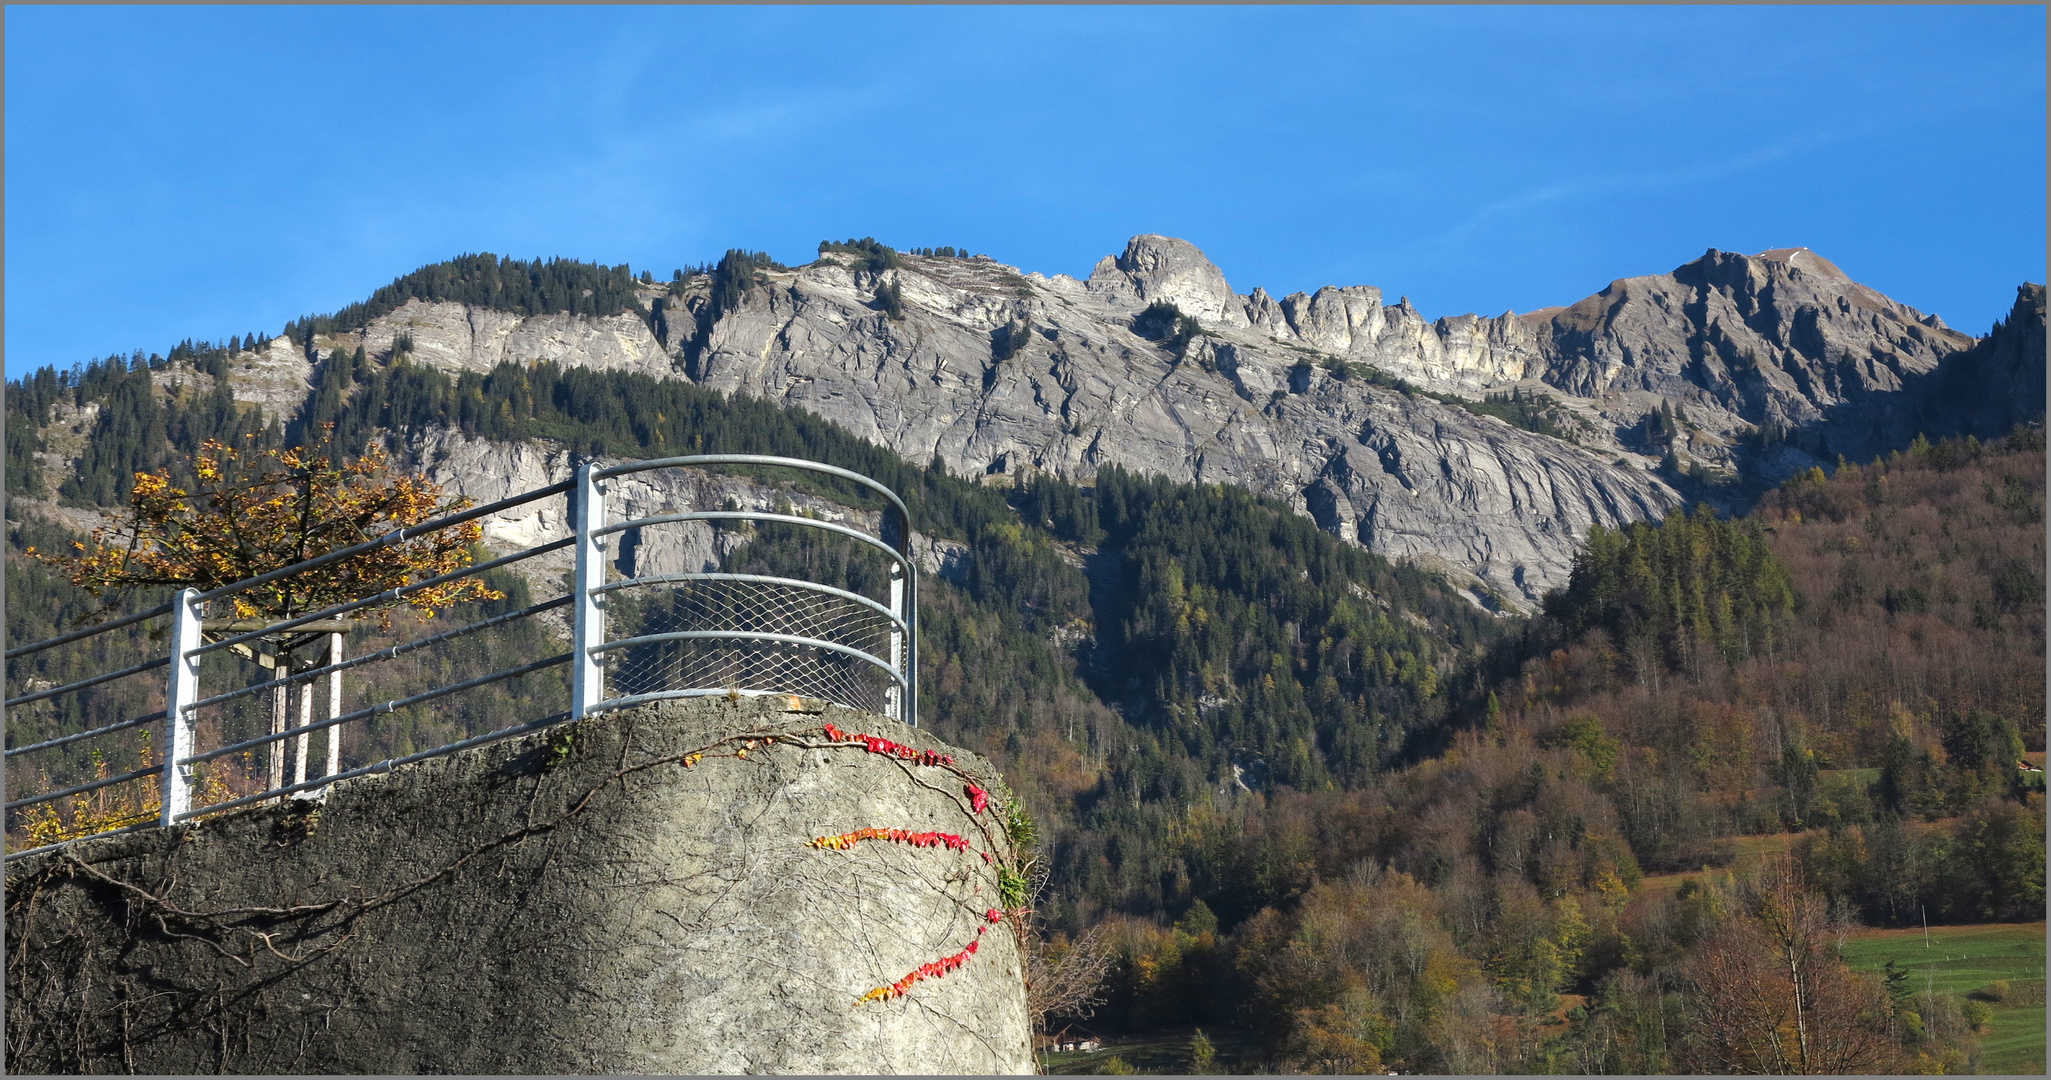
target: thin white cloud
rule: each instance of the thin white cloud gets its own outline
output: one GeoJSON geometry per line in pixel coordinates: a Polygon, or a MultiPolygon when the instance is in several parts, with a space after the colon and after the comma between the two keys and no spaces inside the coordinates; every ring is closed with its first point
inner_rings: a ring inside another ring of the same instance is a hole
{"type": "Polygon", "coordinates": [[[1621,173],[1550,185],[1487,204],[1458,224],[1430,239],[1431,244],[1448,245],[1466,240],[1497,218],[1531,207],[1573,198],[1593,197],[1621,191],[1641,191],[1697,184],[1741,173],[1786,157],[1789,152],[1785,146],[1769,146],[1717,163],[1653,172],[1621,173]]]}
{"type": "Polygon", "coordinates": [[[1437,242],[1448,243],[1465,239],[1493,219],[1515,211],[1559,200],[1589,189],[1590,185],[1583,183],[1569,183],[1553,185],[1507,198],[1487,205],[1456,226],[1440,235],[1437,242]]]}

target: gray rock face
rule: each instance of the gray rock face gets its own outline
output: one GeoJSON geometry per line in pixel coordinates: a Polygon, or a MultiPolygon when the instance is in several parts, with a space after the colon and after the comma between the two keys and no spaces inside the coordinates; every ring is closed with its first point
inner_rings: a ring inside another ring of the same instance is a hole
{"type": "MultiPolygon", "coordinates": [[[[1663,513],[1681,500],[1626,434],[1663,401],[1686,405],[1690,421],[1674,448],[1686,460],[1732,465],[1740,438],[1761,423],[1817,425],[1860,398],[1893,393],[1973,340],[1860,285],[1805,248],[1745,256],[1713,251],[1669,274],[1621,280],[1576,305],[1520,315],[1426,319],[1405,298],[1389,307],[1375,287],[1329,287],[1283,297],[1237,294],[1200,250],[1183,240],[1146,234],[1096,266],[1087,280],[1026,274],[990,260],[901,256],[901,267],[873,274],[852,256],[831,253],[809,267],[760,273],[762,283],[698,336],[669,324],[666,347],[638,318],[519,317],[449,304],[413,303],[330,345],[378,352],[404,332],[420,361],[471,371],[504,360],[544,360],[669,376],[806,409],[922,464],[937,457],[955,471],[1003,477],[1042,470],[1085,482],[1107,464],[1186,481],[1235,483],[1287,501],[1334,532],[1387,555],[1431,561],[1525,603],[1563,582],[1577,540],[1592,523],[1613,526],[1663,513]],[[1432,391],[1475,397],[1516,388],[1547,393],[1587,424],[1572,443],[1508,426],[1456,406],[1378,386],[1346,365],[1367,365],[1432,391]],[[1155,301],[1172,302],[1206,331],[1178,354],[1133,331],[1134,317],[1155,301]],[[875,297],[887,281],[902,294],[902,318],[886,317],[875,297]]],[[[669,307],[701,311],[710,285],[699,278],[669,307]]]]}
{"type": "Polygon", "coordinates": [[[547,361],[602,370],[636,371],[662,378],[673,374],[672,359],[642,319],[630,313],[599,317],[553,314],[530,316],[446,302],[430,303],[415,299],[376,320],[354,337],[371,353],[387,354],[402,335],[412,340],[414,358],[423,363],[452,370],[488,371],[501,362],[529,363],[547,361]]]}
{"type": "MultiPolygon", "coordinates": [[[[303,351],[283,336],[272,338],[257,348],[239,353],[231,362],[228,376],[232,393],[238,401],[260,405],[269,418],[289,418],[299,410],[311,388],[312,366],[303,351]]],[[[207,381],[205,375],[193,372],[187,378],[196,384],[207,381]]]]}
{"type": "Polygon", "coordinates": [[[1011,796],[989,763],[888,719],[774,698],[659,703],[337,784],[323,803],[245,809],[187,825],[95,841],[8,865],[9,1065],[17,1072],[481,1074],[904,1073],[1033,1073],[1021,959],[1010,920],[988,921],[999,890],[996,866],[1012,856],[996,814],[1011,796]],[[956,768],[901,763],[819,735],[823,722],[954,756],[956,768]],[[837,851],[806,842],[873,826],[961,835],[968,850],[868,841],[837,851]],[[865,993],[974,946],[965,963],[896,997],[857,1004],[865,993]],[[963,793],[969,777],[993,796],[980,815],[963,793]]]}
{"type": "Polygon", "coordinates": [[[1087,284],[1090,290],[1113,306],[1144,306],[1157,302],[1173,303],[1185,313],[1207,324],[1246,325],[1240,299],[1229,287],[1222,272],[1193,245],[1183,240],[1150,234],[1133,238],[1122,256],[1104,258],[1096,266],[1087,284]]]}
{"type": "Polygon", "coordinates": [[[1714,250],[1666,275],[1622,279],[1571,307],[1525,317],[1543,346],[1546,383],[1584,397],[1599,397],[1617,390],[1643,390],[1692,405],[1711,406],[1732,421],[1792,426],[1820,420],[1831,406],[1871,393],[1899,391],[1908,377],[1932,370],[1946,355],[1970,347],[1975,340],[1855,282],[1834,265],[1804,248],[1791,248],[1749,257],[1714,250]]]}
{"type": "MultiPolygon", "coordinates": [[[[876,283],[832,260],[780,276],[715,325],[701,348],[695,375],[704,385],[806,408],[921,462],[937,456],[957,471],[1002,475],[1042,470],[1085,481],[1109,463],[1185,481],[1234,483],[1287,500],[1337,533],[1395,557],[1418,558],[1475,576],[1511,597],[1528,599],[1563,581],[1576,538],[1591,524],[1621,525],[1676,505],[1675,493],[1641,469],[1444,404],[1337,377],[1311,360],[1402,355],[1413,372],[1481,372],[1500,382],[1497,339],[1536,354],[1517,321],[1429,326],[1406,305],[1387,312],[1373,289],[1331,290],[1278,302],[1232,294],[1222,274],[1190,244],[1161,237],[1138,237],[1121,257],[1101,262],[1089,280],[1024,278],[988,262],[908,257],[898,272],[907,314],[896,322],[867,307],[876,283]],[[1132,331],[1133,316],[1160,299],[1174,303],[1210,330],[1179,357],[1132,331]],[[1000,362],[992,340],[1018,329],[1026,343],[1000,362]]],[[[1519,353],[1513,378],[1522,378],[1531,361],[1519,353]]]]}
{"type": "Polygon", "coordinates": [[[1311,414],[1299,423],[1356,432],[1354,439],[1339,442],[1305,495],[1308,510],[1324,529],[1386,554],[1456,571],[1466,570],[1513,596],[1532,598],[1569,577],[1573,549],[1592,524],[1608,526],[1656,517],[1673,505],[1673,496],[1651,476],[1629,474],[1583,453],[1563,453],[1498,420],[1441,408],[1421,418],[1422,404],[1391,394],[1355,399],[1327,382],[1288,404],[1311,414]]]}
{"type": "Polygon", "coordinates": [[[1989,437],[2006,433],[2014,424],[2042,422],[2046,405],[2046,290],[2042,284],[2021,285],[2010,314],[1970,348],[1947,355],[1934,369],[1905,377],[1903,392],[1866,394],[1829,409],[1829,440],[1818,449],[1824,454],[1840,453],[1861,462],[1907,443],[1915,434],[1989,437]]]}

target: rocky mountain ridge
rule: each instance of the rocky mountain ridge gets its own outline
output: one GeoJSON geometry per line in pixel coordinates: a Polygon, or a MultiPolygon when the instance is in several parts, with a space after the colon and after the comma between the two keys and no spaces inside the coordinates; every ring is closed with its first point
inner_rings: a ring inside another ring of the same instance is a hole
{"type": "MultiPolygon", "coordinates": [[[[736,299],[716,304],[713,274],[640,285],[641,313],[523,315],[470,304],[413,299],[357,328],[298,344],[279,337],[238,356],[227,372],[236,397],[288,415],[307,396],[319,364],[361,347],[374,363],[411,362],[459,372],[540,361],[682,379],[807,410],[907,457],[1002,482],[1040,470],[1085,482],[1106,464],[1191,482],[1236,484],[1288,501],[1329,531],[1379,552],[1470,576],[1516,607],[1563,583],[1577,542],[1592,524],[1614,526],[1659,515],[1682,502],[1689,477],[1751,470],[1766,482],[1830,459],[1881,403],[1974,347],[1974,339],[1861,285],[1815,253],[1797,247],[1748,256],[1712,251],[1668,274],[1622,279],[1574,305],[1518,315],[1425,319],[1405,298],[1390,307],[1372,286],[1333,287],[1281,297],[1233,292],[1222,271],[1187,241],[1147,234],[1097,264],[1086,279],[1023,273],[990,259],[828,252],[804,268],[760,267],[736,299]],[[1472,399],[1512,393],[1546,397],[1559,438],[1480,414],[1472,399]],[[1190,324],[1173,336],[1150,330],[1147,311],[1170,303],[1190,324]],[[1652,432],[1662,405],[1685,418],[1652,432]]],[[[449,478],[474,498],[486,472],[449,478]]]]}

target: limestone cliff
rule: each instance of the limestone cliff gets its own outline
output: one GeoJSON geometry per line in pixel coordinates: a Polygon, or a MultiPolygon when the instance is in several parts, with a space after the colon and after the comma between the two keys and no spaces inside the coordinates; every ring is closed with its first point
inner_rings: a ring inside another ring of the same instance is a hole
{"type": "MultiPolygon", "coordinates": [[[[1616,525],[1659,513],[1677,501],[1671,489],[1644,470],[1447,405],[1373,386],[1308,362],[1321,357],[1256,325],[1217,269],[1186,243],[1144,236],[1088,280],[1028,278],[992,261],[901,257],[902,266],[876,275],[839,256],[768,278],[697,340],[673,343],[676,374],[728,393],[745,393],[807,409],[923,463],[937,455],[955,470],[1010,475],[1038,468],[1085,481],[1106,463],[1192,481],[1234,483],[1286,499],[1339,533],[1388,554],[1470,572],[1511,596],[1530,596],[1563,579],[1575,539],[1593,523],[1616,525]],[[1179,356],[1132,329],[1133,317],[1156,299],[1176,303],[1212,331],[1179,356]],[[876,289],[887,282],[903,292],[904,318],[894,320],[874,308],[876,289]],[[1010,333],[1020,339],[1000,360],[992,342],[1010,333]]],[[[473,317],[462,305],[414,303],[374,321],[357,339],[373,352],[405,334],[422,360],[468,367],[475,355],[473,317]]],[[[561,358],[530,347],[535,335],[507,334],[493,359],[561,358]]],[[[1382,321],[1399,340],[1440,340],[1398,310],[1382,321]]],[[[652,330],[626,318],[620,336],[644,335],[637,356],[659,347],[652,330]]],[[[1308,325],[1330,305],[1289,301],[1308,325]]],[[[469,495],[491,497],[459,472],[449,474],[469,495]]],[[[683,308],[705,300],[687,292],[683,308]]]]}
{"type": "MultiPolygon", "coordinates": [[[[1666,512],[1682,497],[1656,467],[1665,448],[1638,437],[1646,416],[1665,404],[1687,412],[1671,447],[1682,462],[1759,468],[1765,480],[1829,458],[1829,430],[1870,428],[1876,403],[1894,400],[1974,340],[1854,282],[1825,259],[1799,247],[1746,256],[1714,251],[1667,274],[1625,279],[1572,306],[1518,315],[1426,319],[1404,298],[1391,307],[1372,286],[1330,287],[1280,298],[1234,293],[1223,272],[1186,241],[1147,234],[1083,278],[1026,274],[992,260],[901,256],[880,272],[860,256],[832,251],[800,269],[762,270],[730,309],[713,309],[708,278],[642,288],[647,317],[520,316],[453,303],[414,300],[355,331],[317,341],[314,354],[359,347],[380,360],[403,341],[417,361],[462,371],[539,360],[680,378],[809,410],[922,464],[937,457],[955,471],[1007,477],[1040,469],[1085,482],[1107,464],[1188,481],[1235,483],[1287,501],[1331,531],[1388,555],[1437,564],[1525,602],[1564,582],[1576,542],[1593,523],[1614,526],[1666,512]],[[1568,438],[1549,437],[1477,414],[1451,400],[1517,390],[1547,394],[1560,403],[1568,438]],[[1163,340],[1136,324],[1143,310],[1170,302],[1202,328],[1192,341],[1163,340]],[[1753,462],[1746,444],[1763,427],[1798,434],[1753,462]],[[889,312],[879,289],[901,298],[889,312]]],[[[277,384],[310,377],[272,344],[232,376],[239,397],[290,396],[277,384]]],[[[472,497],[490,497],[498,482],[460,469],[447,476],[472,497]]]]}
{"type": "Polygon", "coordinates": [[[1665,275],[1624,279],[1567,308],[1536,312],[1523,319],[1541,342],[1545,383],[1576,395],[1623,403],[1607,411],[1613,422],[1630,423],[1630,410],[1661,398],[1688,406],[1697,423],[1724,436],[1752,425],[1771,423],[1787,429],[1816,424],[1835,406],[1903,390],[1911,378],[1934,369],[1945,357],[1970,347],[1974,339],[1854,281],[1835,265],[1803,247],[1746,256],[1714,251],[1665,275]]]}

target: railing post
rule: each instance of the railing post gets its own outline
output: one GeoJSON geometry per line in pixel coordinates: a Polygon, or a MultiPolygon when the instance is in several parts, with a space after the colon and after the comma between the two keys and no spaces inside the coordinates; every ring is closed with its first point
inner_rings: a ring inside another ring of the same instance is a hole
{"type": "Polygon", "coordinates": [[[201,614],[196,600],[200,590],[189,588],[180,591],[174,599],[171,614],[169,667],[161,810],[161,825],[174,825],[178,817],[189,811],[192,766],[179,764],[180,760],[194,753],[193,716],[186,710],[197,700],[200,657],[188,654],[201,644],[201,614]]]}
{"type": "MultiPolygon", "coordinates": [[[[330,776],[340,772],[340,742],[343,734],[340,725],[327,728],[327,761],[323,776],[330,776]]],[[[328,719],[342,715],[342,672],[334,671],[328,677],[329,690],[328,719]]],[[[334,631],[329,633],[328,664],[332,666],[342,663],[344,648],[344,636],[342,632],[334,631]]],[[[325,796],[328,788],[320,788],[317,793],[320,798],[325,796]]]]}
{"type": "MultiPolygon", "coordinates": [[[[904,618],[905,605],[904,601],[905,567],[902,562],[892,561],[889,574],[889,610],[900,620],[904,618]]],[[[890,628],[888,661],[892,669],[902,678],[905,673],[904,633],[894,622],[890,628]]],[[[886,714],[900,722],[906,720],[904,688],[894,683],[886,689],[886,714]]]]}
{"type": "Polygon", "coordinates": [[[603,496],[594,475],[598,464],[587,462],[577,467],[572,527],[576,539],[573,584],[573,646],[571,664],[571,718],[582,719],[592,707],[604,700],[604,674],[601,658],[590,650],[605,641],[603,598],[590,591],[604,583],[604,540],[593,534],[605,524],[603,496]]]}
{"type": "MultiPolygon", "coordinates": [[[[905,602],[902,614],[906,632],[903,652],[906,699],[902,709],[904,722],[915,728],[919,726],[918,708],[919,650],[919,613],[917,572],[912,562],[901,563],[904,576],[905,602]]],[[[911,558],[914,545],[912,525],[908,511],[902,514],[901,551],[911,558]]]]}

